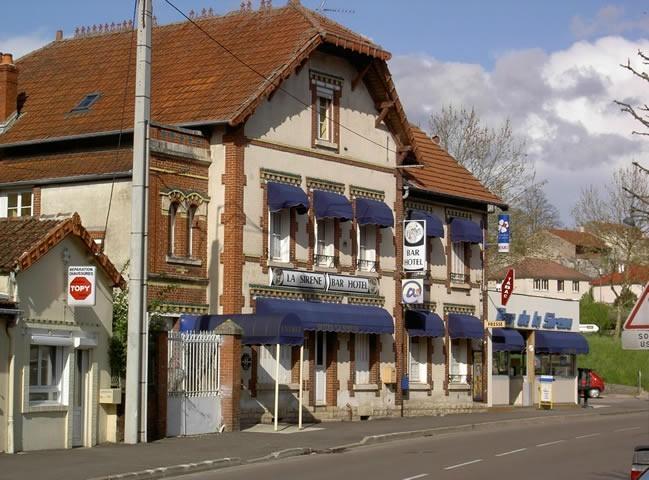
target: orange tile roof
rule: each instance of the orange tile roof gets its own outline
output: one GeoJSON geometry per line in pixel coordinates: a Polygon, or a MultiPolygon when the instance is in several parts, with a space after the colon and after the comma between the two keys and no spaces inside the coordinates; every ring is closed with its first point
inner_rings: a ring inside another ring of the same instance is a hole
{"type": "Polygon", "coordinates": [[[547,279],[566,280],[587,281],[591,278],[578,271],[550,260],[537,258],[524,258],[519,262],[508,266],[489,274],[488,279],[500,281],[503,280],[508,270],[512,268],[515,270],[515,278],[522,279],[547,279]]]}
{"type": "Polygon", "coordinates": [[[625,284],[625,275],[628,274],[629,284],[636,284],[645,285],[649,280],[649,266],[641,265],[632,265],[628,267],[628,273],[624,273],[616,272],[604,275],[591,281],[591,285],[596,286],[617,285],[625,284]]]}
{"type": "MultiPolygon", "coordinates": [[[[292,3],[284,7],[263,11],[241,12],[194,20],[209,34],[224,44],[238,57],[271,81],[262,78],[208,38],[195,25],[185,22],[153,28],[152,73],[152,120],[172,125],[187,125],[205,122],[239,124],[253,112],[255,107],[304,61],[318,46],[331,45],[384,62],[390,58],[390,54],[364,37],[298,4],[292,3]]],[[[19,117],[10,129],[0,136],[0,145],[102,132],[110,132],[133,127],[133,102],[124,102],[125,80],[129,71],[128,92],[131,96],[134,88],[135,37],[130,30],[56,41],[18,60],[18,91],[25,96],[19,117]],[[89,93],[100,93],[100,97],[87,112],[70,113],[72,109],[89,93]],[[131,49],[130,68],[127,61],[131,49]]]]}
{"type": "Polygon", "coordinates": [[[572,230],[558,229],[548,229],[549,232],[559,237],[576,246],[581,246],[589,248],[605,248],[605,244],[601,240],[591,233],[572,230]]]}
{"type": "Polygon", "coordinates": [[[0,157],[0,184],[27,181],[54,179],[84,175],[112,174],[130,172],[132,164],[132,150],[127,148],[122,150],[98,151],[71,153],[59,153],[21,158],[5,157],[0,157]]]}
{"type": "Polygon", "coordinates": [[[404,169],[404,175],[413,185],[437,193],[496,205],[506,207],[505,203],[481,184],[479,180],[475,177],[446,151],[436,143],[423,131],[414,126],[410,127],[414,153],[417,160],[425,168],[418,168],[404,169]]]}
{"type": "Polygon", "coordinates": [[[66,237],[71,234],[79,238],[93,256],[98,265],[104,270],[115,286],[125,287],[126,283],[122,276],[106,256],[101,251],[90,235],[81,224],[80,217],[76,214],[72,217],[60,219],[48,219],[36,217],[20,217],[0,219],[0,243],[3,247],[0,251],[0,273],[7,273],[15,269],[26,270],[66,237]]]}

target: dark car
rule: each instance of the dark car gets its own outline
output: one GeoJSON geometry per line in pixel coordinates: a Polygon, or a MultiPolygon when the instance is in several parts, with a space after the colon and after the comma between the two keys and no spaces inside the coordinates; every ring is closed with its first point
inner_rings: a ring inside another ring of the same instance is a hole
{"type": "Polygon", "coordinates": [[[641,446],[636,446],[634,450],[633,458],[630,476],[630,480],[649,480],[649,445],[645,445],[641,446]]]}
{"type": "MultiPolygon", "coordinates": [[[[589,384],[588,386],[589,398],[599,398],[601,394],[605,389],[605,384],[603,379],[595,372],[589,369],[589,384]]],[[[587,386],[586,383],[586,379],[580,376],[580,396],[584,397],[583,396],[587,386]]]]}

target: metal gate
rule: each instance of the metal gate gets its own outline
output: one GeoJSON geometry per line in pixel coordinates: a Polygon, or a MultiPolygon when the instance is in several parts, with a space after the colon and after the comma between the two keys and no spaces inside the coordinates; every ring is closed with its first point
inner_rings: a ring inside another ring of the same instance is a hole
{"type": "Polygon", "coordinates": [[[219,393],[220,381],[220,353],[219,349],[221,337],[213,332],[168,332],[168,389],[167,412],[167,436],[192,435],[217,432],[221,425],[221,405],[219,393]]]}

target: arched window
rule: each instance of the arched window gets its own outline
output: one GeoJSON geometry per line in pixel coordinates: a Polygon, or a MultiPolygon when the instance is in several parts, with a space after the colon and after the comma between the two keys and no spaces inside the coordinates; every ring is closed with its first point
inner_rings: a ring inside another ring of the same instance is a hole
{"type": "Polygon", "coordinates": [[[195,222],[194,222],[197,206],[195,205],[191,205],[188,210],[187,217],[187,256],[192,258],[193,254],[193,230],[195,226],[195,222]]]}
{"type": "Polygon", "coordinates": [[[175,234],[177,213],[179,204],[175,202],[170,205],[169,209],[168,240],[169,244],[168,247],[168,251],[170,256],[175,256],[176,252],[175,243],[176,238],[175,234]]]}

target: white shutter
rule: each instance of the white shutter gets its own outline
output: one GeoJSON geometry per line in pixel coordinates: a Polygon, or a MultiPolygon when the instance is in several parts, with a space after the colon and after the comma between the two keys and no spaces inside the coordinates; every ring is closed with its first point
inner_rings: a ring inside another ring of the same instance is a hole
{"type": "MultiPolygon", "coordinates": [[[[276,345],[264,345],[259,348],[259,358],[258,383],[265,384],[274,383],[275,379],[276,357],[275,358],[276,349],[276,345]]],[[[291,381],[291,347],[283,344],[280,348],[280,357],[279,380],[279,384],[289,384],[291,381]]]]}
{"type": "Polygon", "coordinates": [[[372,225],[368,225],[364,227],[365,233],[365,240],[366,244],[365,248],[366,256],[366,260],[373,262],[376,260],[376,226],[372,225]]]}
{"type": "Polygon", "coordinates": [[[452,253],[453,251],[452,260],[452,273],[464,275],[465,271],[464,253],[465,249],[464,243],[458,242],[459,243],[453,243],[452,253]]]}
{"type": "Polygon", "coordinates": [[[410,337],[410,346],[409,355],[410,360],[409,381],[415,383],[425,383],[427,380],[427,339],[424,337],[410,337]]]}
{"type": "Polygon", "coordinates": [[[355,384],[369,384],[370,379],[369,372],[369,358],[370,354],[369,349],[369,334],[355,334],[355,363],[356,373],[355,384]]]}
{"type": "Polygon", "coordinates": [[[288,262],[290,258],[290,209],[285,209],[281,211],[281,234],[280,232],[281,238],[280,257],[283,262],[288,262]]]}
{"type": "Polygon", "coordinates": [[[327,219],[325,222],[325,226],[324,230],[325,234],[325,255],[332,257],[334,256],[334,219],[327,219]]]}

